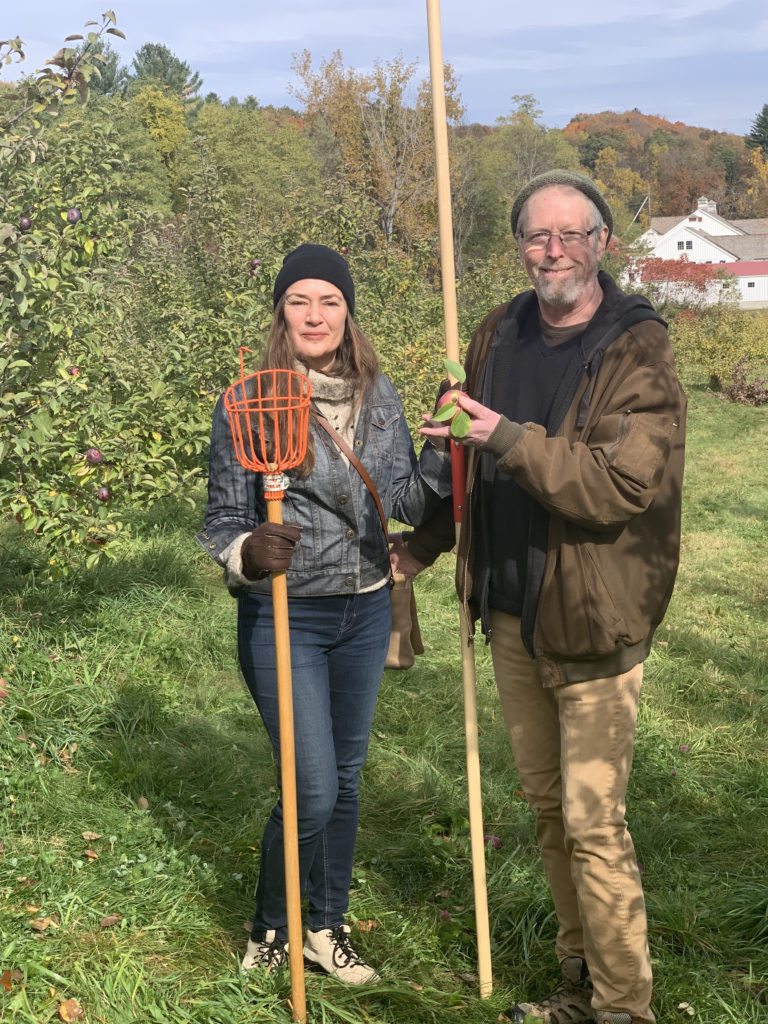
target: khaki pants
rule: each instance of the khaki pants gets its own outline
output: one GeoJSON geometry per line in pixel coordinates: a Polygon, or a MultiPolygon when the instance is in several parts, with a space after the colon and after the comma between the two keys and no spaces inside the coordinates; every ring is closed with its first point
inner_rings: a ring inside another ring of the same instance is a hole
{"type": "Polygon", "coordinates": [[[637,1024],[653,1024],[655,1019],[650,1009],[652,986],[645,906],[634,848],[625,819],[625,797],[633,753],[642,663],[623,675],[545,688],[536,680],[534,664],[521,642],[520,619],[495,610],[491,613],[493,666],[504,717],[524,793],[537,816],[537,836],[559,923],[556,950],[559,962],[571,955],[586,959],[594,985],[593,1008],[628,1012],[637,1024]]]}

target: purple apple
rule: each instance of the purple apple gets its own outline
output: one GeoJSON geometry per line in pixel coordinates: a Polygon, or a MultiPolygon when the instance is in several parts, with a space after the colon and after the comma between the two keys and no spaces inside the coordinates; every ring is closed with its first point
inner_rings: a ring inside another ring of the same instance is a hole
{"type": "Polygon", "coordinates": [[[75,224],[80,221],[82,216],[81,212],[79,208],[73,207],[68,210],[66,216],[67,222],[71,224],[75,224]]]}
{"type": "Polygon", "coordinates": [[[103,460],[103,454],[98,448],[89,448],[85,455],[86,461],[92,465],[99,465],[103,460]]]}
{"type": "Polygon", "coordinates": [[[21,216],[19,222],[19,228],[23,231],[27,231],[31,226],[31,221],[29,217],[25,216],[21,216]]]}
{"type": "Polygon", "coordinates": [[[260,259],[254,257],[250,262],[250,267],[255,270],[256,269],[261,265],[261,263],[260,259]]]}
{"type": "Polygon", "coordinates": [[[349,250],[348,251],[348,246],[344,245],[339,250],[342,255],[347,255],[349,250]]]}
{"type": "Polygon", "coordinates": [[[108,487],[100,487],[97,492],[97,499],[101,502],[105,503],[109,501],[111,496],[108,487]]]}

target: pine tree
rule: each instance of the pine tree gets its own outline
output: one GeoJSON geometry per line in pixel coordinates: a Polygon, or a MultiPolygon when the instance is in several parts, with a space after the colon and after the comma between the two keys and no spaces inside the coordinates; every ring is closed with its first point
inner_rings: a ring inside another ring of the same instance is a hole
{"type": "Polygon", "coordinates": [[[750,131],[746,138],[747,145],[753,148],[760,148],[764,157],[768,157],[768,104],[765,104],[753,123],[750,131]]]}

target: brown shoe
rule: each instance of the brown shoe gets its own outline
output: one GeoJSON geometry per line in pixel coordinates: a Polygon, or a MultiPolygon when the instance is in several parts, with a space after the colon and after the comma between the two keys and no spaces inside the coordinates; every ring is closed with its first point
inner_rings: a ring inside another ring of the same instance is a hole
{"type": "MultiPolygon", "coordinates": [[[[593,987],[585,961],[579,957],[568,957],[561,963],[562,980],[550,993],[537,1002],[526,1002],[516,1004],[504,1011],[504,1015],[515,1024],[524,1024],[527,1014],[544,1024],[595,1024],[596,1017],[591,1005],[593,987]]],[[[618,1017],[614,1022],[609,1015],[604,1024],[628,1024],[618,1017]]],[[[632,1024],[630,1017],[627,1023],[632,1024]]]]}

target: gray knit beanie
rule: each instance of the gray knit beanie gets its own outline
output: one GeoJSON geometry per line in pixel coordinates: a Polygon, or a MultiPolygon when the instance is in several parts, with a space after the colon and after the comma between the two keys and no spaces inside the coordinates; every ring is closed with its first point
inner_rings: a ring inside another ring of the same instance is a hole
{"type": "Polygon", "coordinates": [[[354,315],[355,301],[355,292],[354,285],[347,262],[338,252],[323,245],[305,243],[299,246],[285,256],[282,267],[275,280],[273,292],[273,306],[276,306],[280,298],[290,285],[305,279],[316,279],[328,281],[337,287],[345,298],[350,316],[354,315]]]}
{"type": "Polygon", "coordinates": [[[538,175],[529,181],[518,194],[513,204],[510,217],[512,231],[516,236],[518,221],[523,205],[538,190],[551,186],[568,186],[579,190],[596,206],[609,230],[608,240],[611,236],[613,231],[613,219],[610,207],[591,179],[584,175],[566,169],[554,169],[538,175]]]}

